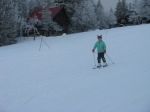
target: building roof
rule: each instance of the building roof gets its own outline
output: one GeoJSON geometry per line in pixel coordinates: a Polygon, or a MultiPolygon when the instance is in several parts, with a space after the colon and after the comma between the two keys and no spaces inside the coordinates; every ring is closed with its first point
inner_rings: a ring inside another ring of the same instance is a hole
{"type": "MultiPolygon", "coordinates": [[[[42,12],[43,8],[35,8],[32,12],[29,18],[36,18],[40,20],[42,19],[42,12]]],[[[60,11],[64,8],[60,7],[51,7],[47,10],[49,10],[52,16],[52,18],[56,17],[56,15],[60,12],[62,12],[60,11]]]]}
{"type": "Polygon", "coordinates": [[[62,9],[62,7],[52,7],[54,8],[49,8],[50,13],[51,11],[52,17],[55,17],[62,9]]]}

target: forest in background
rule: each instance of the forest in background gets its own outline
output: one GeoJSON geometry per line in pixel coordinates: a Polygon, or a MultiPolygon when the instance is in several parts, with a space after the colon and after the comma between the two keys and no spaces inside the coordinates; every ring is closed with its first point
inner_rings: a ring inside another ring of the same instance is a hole
{"type": "MultiPolygon", "coordinates": [[[[115,27],[125,26],[130,25],[134,25],[146,23],[150,23],[150,0],[134,0],[133,2],[127,3],[126,0],[118,0],[118,2],[115,9],[111,8],[109,12],[105,12],[105,7],[102,6],[101,0],[99,0],[96,3],[92,0],[23,0],[25,1],[17,0],[1,0],[0,3],[0,15],[1,13],[0,20],[0,46],[6,45],[13,44],[17,42],[17,38],[23,36],[23,29],[28,26],[27,19],[29,15],[35,8],[40,7],[52,7],[56,6],[58,7],[60,6],[65,8],[66,12],[67,15],[70,21],[68,30],[69,29],[67,33],[71,33],[82,32],[90,30],[99,29],[105,29],[115,27]]],[[[59,25],[52,20],[46,12],[47,11],[43,11],[44,19],[41,23],[45,28],[54,28],[56,31],[60,29],[59,25]]],[[[33,22],[29,24],[34,27],[36,26],[34,20],[33,22]]],[[[62,32],[65,33],[67,32],[62,32]]]]}

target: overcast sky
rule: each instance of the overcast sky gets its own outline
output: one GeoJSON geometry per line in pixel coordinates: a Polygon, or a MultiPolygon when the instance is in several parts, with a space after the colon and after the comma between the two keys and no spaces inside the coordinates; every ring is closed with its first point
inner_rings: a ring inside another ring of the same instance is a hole
{"type": "MultiPolygon", "coordinates": [[[[107,11],[111,8],[115,8],[118,1],[119,0],[101,0],[102,3],[106,11],[107,11]]],[[[128,2],[134,1],[132,0],[125,0],[128,2]]],[[[96,0],[96,1],[97,1],[98,0],[96,0]]]]}

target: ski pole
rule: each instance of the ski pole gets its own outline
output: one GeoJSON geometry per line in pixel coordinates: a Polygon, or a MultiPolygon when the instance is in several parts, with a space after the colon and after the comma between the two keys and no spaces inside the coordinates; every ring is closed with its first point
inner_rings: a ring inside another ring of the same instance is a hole
{"type": "Polygon", "coordinates": [[[106,55],[112,64],[116,64],[114,62],[108,54],[106,54],[106,55]]]}
{"type": "Polygon", "coordinates": [[[93,55],[94,65],[96,67],[95,55],[93,51],[93,55]]]}
{"type": "Polygon", "coordinates": [[[40,51],[42,46],[43,36],[41,39],[39,50],[40,51]]]}

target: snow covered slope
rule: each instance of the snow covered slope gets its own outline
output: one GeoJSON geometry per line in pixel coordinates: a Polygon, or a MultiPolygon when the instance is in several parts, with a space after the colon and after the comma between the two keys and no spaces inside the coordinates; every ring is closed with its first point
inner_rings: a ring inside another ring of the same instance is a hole
{"type": "Polygon", "coordinates": [[[45,38],[40,51],[39,52],[40,38],[35,41],[30,39],[17,44],[0,48],[0,112],[150,112],[150,49],[150,25],[141,25],[139,26],[135,26],[105,30],[99,31],[99,30],[69,35],[64,35],[56,38],[56,37],[45,38]],[[103,39],[107,45],[107,53],[115,63],[112,65],[108,57],[106,58],[108,63],[111,65],[106,68],[92,70],[93,65],[94,67],[93,55],[91,51],[96,40],[97,34],[103,34],[103,39]],[[46,42],[49,46],[49,49],[46,45],[46,42]]]}

